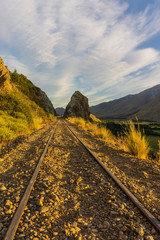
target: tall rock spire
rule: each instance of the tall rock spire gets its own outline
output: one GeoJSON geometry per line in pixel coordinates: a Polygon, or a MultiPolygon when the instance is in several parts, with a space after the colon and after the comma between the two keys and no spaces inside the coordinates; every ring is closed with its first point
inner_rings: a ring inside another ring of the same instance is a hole
{"type": "Polygon", "coordinates": [[[64,116],[67,117],[80,117],[86,119],[84,120],[89,120],[90,114],[88,100],[88,98],[83,95],[78,91],[77,91],[72,95],[71,100],[68,104],[65,111],[64,116]]]}
{"type": "Polygon", "coordinates": [[[0,87],[6,87],[10,85],[10,78],[11,80],[9,70],[7,66],[5,66],[2,58],[0,56],[0,87]]]}

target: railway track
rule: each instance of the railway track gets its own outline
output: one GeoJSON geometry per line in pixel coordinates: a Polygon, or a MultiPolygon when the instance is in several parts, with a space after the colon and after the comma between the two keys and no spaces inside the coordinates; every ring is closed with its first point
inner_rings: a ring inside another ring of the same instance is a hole
{"type": "Polygon", "coordinates": [[[118,180],[110,174],[110,173],[94,155],[78,138],[65,121],[60,121],[51,134],[47,144],[18,208],[6,233],[4,238],[5,240],[16,239],[74,239],[124,239],[160,239],[160,227],[159,223],[138,201],[134,196],[130,194],[126,188],[120,182],[121,188],[117,187],[118,180]],[[137,205],[143,213],[149,219],[144,218],[137,208],[137,205]],[[128,199],[130,195],[136,207],[128,199]],[[153,231],[153,225],[156,229],[157,233],[153,231]]]}

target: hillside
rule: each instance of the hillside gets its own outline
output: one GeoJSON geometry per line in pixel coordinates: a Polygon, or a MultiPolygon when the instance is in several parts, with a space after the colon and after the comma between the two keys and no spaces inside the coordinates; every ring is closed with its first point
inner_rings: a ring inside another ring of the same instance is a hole
{"type": "Polygon", "coordinates": [[[154,100],[142,108],[137,114],[138,119],[142,119],[143,121],[143,119],[151,121],[156,121],[160,122],[160,93],[154,100]]]}
{"type": "Polygon", "coordinates": [[[39,128],[42,124],[50,119],[52,119],[55,114],[54,108],[51,102],[48,98],[46,94],[38,88],[22,74],[18,74],[16,70],[12,73],[9,70],[4,64],[2,58],[0,58],[0,141],[10,139],[20,134],[26,133],[33,129],[39,128]]]}
{"type": "Polygon", "coordinates": [[[14,83],[17,88],[32,101],[36,103],[36,104],[42,108],[47,112],[56,115],[55,109],[54,109],[53,105],[47,96],[45,92],[44,92],[39,88],[34,85],[31,81],[27,79],[27,77],[22,74],[18,74],[16,70],[12,73],[10,71],[11,78],[11,82],[14,83]]]}
{"type": "Polygon", "coordinates": [[[159,107],[158,100],[156,100],[160,94],[160,84],[137,94],[133,95],[129,95],[119,99],[108,102],[106,102],[90,107],[90,109],[91,113],[95,115],[96,117],[106,119],[119,119],[134,118],[136,114],[140,120],[151,120],[160,121],[160,116],[157,116],[157,112],[159,111],[159,107]],[[153,101],[154,108],[154,112],[152,115],[151,110],[152,112],[151,107],[153,101]]]}

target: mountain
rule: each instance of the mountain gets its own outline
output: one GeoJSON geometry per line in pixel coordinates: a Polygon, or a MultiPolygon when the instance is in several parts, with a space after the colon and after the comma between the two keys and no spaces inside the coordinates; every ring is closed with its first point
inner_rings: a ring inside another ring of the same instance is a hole
{"type": "Polygon", "coordinates": [[[96,117],[104,119],[122,119],[135,118],[135,114],[140,120],[143,120],[160,121],[160,117],[158,115],[159,109],[159,99],[158,101],[160,94],[160,84],[153,87],[143,91],[137,94],[132,95],[128,95],[119,99],[114,100],[109,102],[105,102],[91,107],[90,108],[91,113],[95,115],[96,117]],[[153,110],[154,108],[154,113],[152,112],[153,110]],[[151,112],[153,113],[151,117],[151,112]]]}
{"type": "Polygon", "coordinates": [[[64,108],[60,107],[59,107],[55,109],[58,116],[59,115],[60,116],[64,114],[65,110],[64,108]]]}
{"type": "Polygon", "coordinates": [[[143,120],[156,121],[160,122],[160,93],[154,100],[142,108],[137,114],[138,119],[143,120]]]}
{"type": "Polygon", "coordinates": [[[53,106],[51,102],[45,93],[41,89],[37,87],[22,74],[18,74],[16,70],[13,73],[9,71],[8,67],[4,65],[3,59],[0,56],[0,141],[10,139],[20,134],[28,132],[32,129],[38,128],[44,123],[48,121],[49,119],[52,120],[54,115],[55,115],[55,111],[53,106]]]}

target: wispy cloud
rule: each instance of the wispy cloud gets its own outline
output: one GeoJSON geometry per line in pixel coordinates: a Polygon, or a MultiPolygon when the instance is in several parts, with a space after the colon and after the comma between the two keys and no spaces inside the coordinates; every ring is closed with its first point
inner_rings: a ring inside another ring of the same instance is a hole
{"type": "Polygon", "coordinates": [[[78,89],[91,98],[91,104],[103,100],[112,99],[116,96],[124,95],[133,90],[135,92],[151,85],[159,83],[158,77],[160,74],[159,66],[160,60],[160,55],[159,50],[154,49],[154,46],[138,49],[139,45],[146,41],[160,32],[160,7],[155,7],[154,3],[160,0],[154,1],[152,5],[147,6],[143,11],[134,13],[127,11],[129,5],[126,1],[112,0],[67,0],[26,1],[16,0],[2,0],[0,11],[0,26],[1,30],[0,43],[0,54],[7,57],[5,62],[10,68],[15,68],[28,74],[31,80],[47,92],[53,101],[53,104],[59,106],[65,105],[73,92],[78,89]]]}

